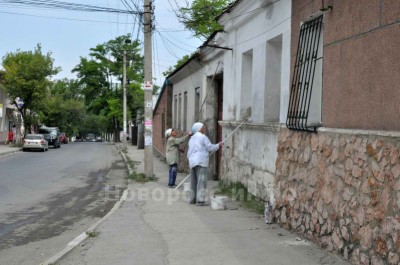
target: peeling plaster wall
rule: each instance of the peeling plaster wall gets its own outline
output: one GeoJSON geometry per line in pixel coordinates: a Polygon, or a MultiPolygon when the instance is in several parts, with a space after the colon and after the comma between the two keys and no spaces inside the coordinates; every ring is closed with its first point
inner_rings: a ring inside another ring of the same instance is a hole
{"type": "Polygon", "coordinates": [[[222,16],[219,21],[224,27],[226,46],[232,47],[233,51],[224,52],[224,92],[223,113],[224,121],[220,123],[223,128],[223,138],[227,137],[242,121],[246,117],[250,118],[243,125],[226,143],[223,150],[221,173],[221,179],[227,182],[242,182],[251,193],[267,201],[274,201],[273,193],[279,129],[282,123],[285,123],[289,96],[291,20],[291,0],[283,0],[275,2],[268,2],[260,0],[253,1],[242,1],[228,14],[222,16]],[[278,44],[278,49],[267,43],[278,44]],[[273,51],[277,51],[281,54],[274,56],[273,51]],[[275,80],[271,81],[266,73],[275,80]],[[275,73],[281,75],[276,78],[275,73]],[[251,61],[251,67],[248,66],[251,61]]]}
{"type": "MultiPolygon", "coordinates": [[[[240,128],[225,143],[222,161],[221,174],[221,180],[230,183],[241,182],[248,188],[249,192],[266,201],[274,202],[273,192],[275,171],[275,163],[277,155],[277,140],[279,129],[279,124],[272,124],[256,125],[248,123],[243,123],[240,128]]],[[[233,122],[220,122],[223,129],[223,138],[229,136],[232,132],[241,123],[233,122]]]]}

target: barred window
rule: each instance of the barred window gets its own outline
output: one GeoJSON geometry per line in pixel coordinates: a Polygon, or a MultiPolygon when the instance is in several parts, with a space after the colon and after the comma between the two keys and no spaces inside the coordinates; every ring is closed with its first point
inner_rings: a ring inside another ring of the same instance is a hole
{"type": "Polygon", "coordinates": [[[322,57],[323,43],[322,39],[323,21],[323,15],[306,22],[301,26],[299,39],[291,86],[287,120],[286,124],[289,129],[316,132],[317,127],[321,126],[322,94],[322,57]]]}

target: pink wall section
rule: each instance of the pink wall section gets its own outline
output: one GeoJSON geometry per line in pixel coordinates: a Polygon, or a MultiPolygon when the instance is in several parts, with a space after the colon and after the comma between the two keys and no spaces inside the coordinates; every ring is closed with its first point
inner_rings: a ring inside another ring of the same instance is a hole
{"type": "Polygon", "coordinates": [[[292,65],[296,55],[300,24],[311,15],[316,14],[325,2],[325,7],[331,5],[332,9],[324,12],[324,40],[322,121],[324,127],[359,129],[368,129],[393,131],[400,130],[400,120],[398,116],[400,112],[400,55],[400,1],[384,0],[374,0],[344,1],[340,0],[322,1],[316,0],[309,2],[294,0],[292,7],[292,65]]]}

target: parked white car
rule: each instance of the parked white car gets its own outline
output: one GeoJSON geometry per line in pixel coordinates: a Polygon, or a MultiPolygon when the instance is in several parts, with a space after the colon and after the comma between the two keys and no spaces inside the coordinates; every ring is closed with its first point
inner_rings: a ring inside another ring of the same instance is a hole
{"type": "Polygon", "coordinates": [[[44,137],[44,135],[40,134],[28,134],[23,141],[23,151],[25,151],[29,149],[38,149],[42,151],[42,152],[47,151],[48,151],[48,142],[44,137]]]}

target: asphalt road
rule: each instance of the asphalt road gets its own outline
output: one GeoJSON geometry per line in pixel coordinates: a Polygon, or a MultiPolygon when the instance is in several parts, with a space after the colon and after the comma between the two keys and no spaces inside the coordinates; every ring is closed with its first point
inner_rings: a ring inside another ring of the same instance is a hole
{"type": "Polygon", "coordinates": [[[64,145],[59,149],[50,148],[49,152],[22,152],[9,156],[0,158],[0,264],[39,264],[65,247],[68,243],[102,217],[109,211],[122,194],[123,190],[126,186],[127,171],[122,159],[114,145],[105,143],[91,143],[71,143],[64,145]]]}

